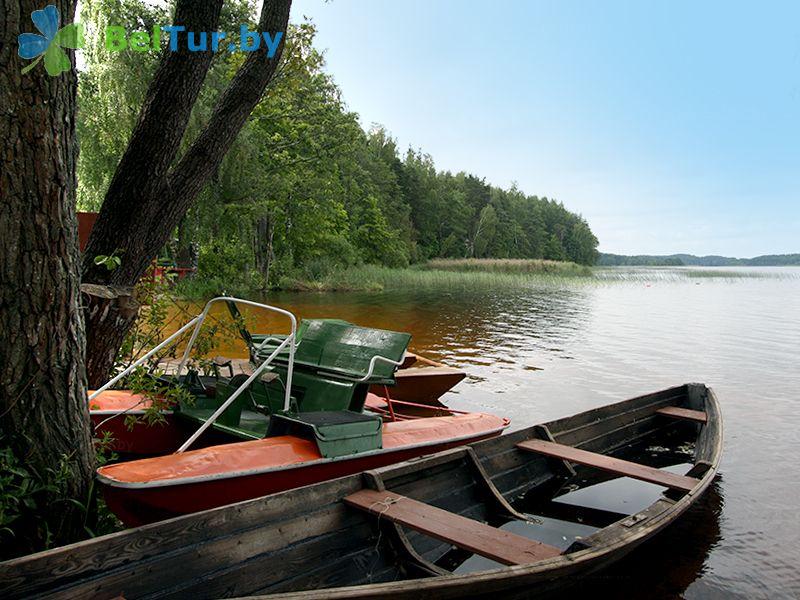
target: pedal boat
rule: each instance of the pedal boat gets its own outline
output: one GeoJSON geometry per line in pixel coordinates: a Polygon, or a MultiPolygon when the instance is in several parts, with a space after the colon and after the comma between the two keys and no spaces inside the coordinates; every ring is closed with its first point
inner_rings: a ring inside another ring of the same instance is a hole
{"type": "MultiPolygon", "coordinates": [[[[470,413],[378,397],[368,391],[374,385],[385,389],[394,384],[395,371],[404,362],[409,334],[360,327],[335,319],[303,320],[298,328],[294,316],[282,309],[231,298],[211,300],[201,315],[181,329],[194,329],[181,363],[185,363],[205,315],[214,302],[244,302],[289,316],[293,329],[288,336],[259,343],[261,347],[271,344],[269,353],[251,373],[205,380],[190,371],[184,376],[182,366],[162,381],[190,389],[196,401],[190,406],[179,405],[162,411],[163,423],[127,429],[124,416],[149,409],[146,397],[109,388],[155,352],[156,348],[89,396],[90,413],[100,429],[121,436],[115,447],[141,453],[151,451],[158,456],[103,466],[97,472],[109,506],[127,525],[137,525],[311,484],[499,435],[510,423],[507,419],[480,413],[470,413]]],[[[180,330],[157,348],[179,338],[180,330]]]]}
{"type": "MultiPolygon", "coordinates": [[[[439,399],[466,377],[466,371],[445,365],[409,351],[406,351],[401,365],[395,374],[394,384],[390,388],[380,385],[371,385],[370,392],[381,397],[429,406],[440,407],[446,406],[439,399]]],[[[235,303],[227,301],[227,307],[232,317],[238,326],[240,334],[248,347],[251,364],[257,365],[266,357],[273,346],[268,341],[282,339],[281,335],[252,333],[246,328],[245,321],[235,303]]],[[[408,406],[410,412],[414,414],[425,413],[408,406]]]]}
{"type": "Polygon", "coordinates": [[[272,435],[262,439],[225,444],[156,457],[118,463],[102,467],[96,472],[109,508],[128,526],[135,526],[254,498],[383,466],[499,435],[510,424],[507,419],[480,413],[474,413],[388,422],[366,415],[354,413],[345,415],[334,411],[319,411],[295,416],[309,431],[310,435],[272,435]],[[380,428],[380,446],[341,454],[321,451],[319,439],[330,438],[329,429],[357,424],[380,428]]]}

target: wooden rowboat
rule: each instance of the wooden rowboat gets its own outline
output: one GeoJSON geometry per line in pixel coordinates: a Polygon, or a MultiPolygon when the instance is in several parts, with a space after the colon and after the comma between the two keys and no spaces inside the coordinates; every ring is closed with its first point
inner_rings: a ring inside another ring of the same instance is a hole
{"type": "Polygon", "coordinates": [[[723,451],[720,408],[713,392],[703,384],[687,384],[592,410],[435,455],[103,537],[0,564],[5,598],[57,597],[70,598],[206,598],[250,595],[289,599],[335,598],[460,598],[519,593],[529,595],[551,591],[614,562],[679,518],[712,483],[723,451]],[[589,501],[609,486],[621,486],[630,513],[594,506],[589,501]]]}

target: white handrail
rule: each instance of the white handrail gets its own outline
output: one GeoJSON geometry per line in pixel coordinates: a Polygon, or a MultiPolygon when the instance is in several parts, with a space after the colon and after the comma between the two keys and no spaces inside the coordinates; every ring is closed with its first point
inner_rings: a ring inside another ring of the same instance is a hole
{"type": "MultiPolygon", "coordinates": [[[[194,328],[175,375],[177,381],[189,357],[202,325],[208,314],[212,305],[219,302],[234,302],[268,310],[288,317],[291,323],[291,332],[279,347],[255,372],[231,397],[235,399],[252,381],[256,373],[260,373],[267,364],[291,341],[289,345],[289,357],[284,405],[284,410],[289,410],[291,399],[291,388],[295,350],[296,345],[297,321],[295,315],[284,309],[273,306],[233,297],[220,296],[209,300],[200,314],[192,319],[169,337],[94,392],[88,397],[90,401],[109,388],[158,351],[172,343],[181,335],[194,325],[194,328]]],[[[188,442],[181,447],[180,451],[195,439],[219,415],[215,413],[188,442]]],[[[217,412],[221,413],[232,401],[230,397],[223,406],[217,412]]]]}
{"type": "Polygon", "coordinates": [[[227,409],[236,398],[244,392],[247,387],[251,384],[286,345],[294,340],[294,335],[290,334],[273,352],[250,376],[201,426],[175,453],[182,453],[227,409]]]}
{"type": "Polygon", "coordinates": [[[271,337],[266,337],[259,345],[255,347],[255,352],[257,353],[262,349],[270,342],[276,342],[280,343],[282,340],[279,338],[269,336],[271,337]]]}
{"type": "Polygon", "coordinates": [[[358,382],[363,382],[368,380],[372,376],[375,364],[378,360],[397,366],[403,365],[403,358],[399,361],[395,361],[386,357],[379,355],[375,355],[370,359],[369,368],[367,374],[361,378],[355,380],[358,382]]]}
{"type": "Polygon", "coordinates": [[[124,370],[88,396],[89,402],[101,393],[106,390],[129,373],[138,366],[144,362],[151,356],[171,343],[176,338],[182,334],[190,327],[197,322],[200,316],[195,317],[153,349],[137,360],[124,370]]]}
{"type": "MultiPolygon", "coordinates": [[[[239,303],[276,312],[289,318],[291,323],[291,330],[290,337],[294,340],[296,339],[297,323],[296,317],[289,311],[273,306],[238,298],[222,296],[213,298],[208,301],[203,311],[199,316],[199,321],[196,325],[180,363],[178,368],[177,375],[179,376],[188,359],[193,345],[196,339],[202,325],[212,305],[219,302],[230,302],[239,303]]],[[[293,372],[294,352],[296,343],[292,343],[289,347],[289,363],[287,369],[287,374],[286,389],[284,403],[284,410],[288,410],[290,406],[290,399],[292,376],[293,372]]]]}

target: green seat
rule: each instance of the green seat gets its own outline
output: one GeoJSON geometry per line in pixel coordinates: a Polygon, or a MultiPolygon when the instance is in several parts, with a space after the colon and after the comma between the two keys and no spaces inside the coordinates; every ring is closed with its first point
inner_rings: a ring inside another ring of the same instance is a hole
{"type": "MultiPolygon", "coordinates": [[[[408,334],[356,326],[345,321],[332,319],[302,320],[298,328],[292,382],[290,414],[342,411],[362,413],[369,386],[374,384],[393,385],[397,365],[377,360],[370,376],[366,379],[372,358],[377,355],[398,363],[403,359],[411,336],[408,334]]],[[[262,437],[272,427],[270,415],[283,411],[285,398],[285,384],[288,374],[289,351],[285,348],[264,371],[264,376],[255,382],[233,402],[217,420],[213,427],[238,435],[262,437]],[[263,414],[263,421],[249,417],[249,413],[263,414]]],[[[216,397],[205,401],[209,406],[200,405],[182,411],[195,420],[208,419],[214,408],[219,406],[244,382],[241,375],[226,383],[222,380],[218,383],[216,397]]],[[[241,325],[240,330],[250,349],[254,362],[264,362],[275,350],[281,341],[272,341],[258,348],[269,336],[282,341],[286,337],[251,334],[241,325]]],[[[236,319],[239,312],[231,309],[236,319]]]]}
{"type": "MultiPolygon", "coordinates": [[[[269,423],[269,418],[266,413],[283,409],[283,396],[269,393],[265,382],[256,380],[216,419],[213,425],[214,428],[244,439],[259,439],[265,436],[269,423]]],[[[239,374],[229,380],[220,378],[216,384],[216,393],[214,397],[198,396],[191,406],[182,406],[177,414],[191,421],[201,424],[208,420],[213,414],[247,379],[247,375],[239,374]]]]}
{"type": "Polygon", "coordinates": [[[376,450],[382,448],[382,419],[378,416],[343,410],[321,411],[292,414],[279,413],[271,417],[268,436],[294,435],[313,441],[317,446],[322,456],[326,458],[334,458],[376,450]]]}
{"type": "MultiPolygon", "coordinates": [[[[295,353],[292,387],[292,395],[296,403],[291,409],[297,412],[348,410],[355,412],[362,412],[369,385],[393,385],[397,365],[377,360],[369,378],[364,379],[369,373],[370,360],[377,355],[399,363],[404,357],[411,336],[408,334],[357,326],[342,320],[328,319],[302,320],[297,333],[298,344],[295,353]]],[[[278,379],[267,386],[270,394],[284,393],[283,383],[287,380],[288,350],[280,353],[268,369],[279,374],[278,379]]],[[[277,342],[271,342],[257,352],[257,360],[265,360],[277,347],[277,342]]],[[[259,336],[251,336],[255,342],[259,343],[259,336]]],[[[260,337],[262,342],[266,337],[260,337]]]]}
{"type": "MultiPolygon", "coordinates": [[[[308,369],[320,373],[325,373],[336,378],[354,380],[362,379],[368,374],[370,362],[374,356],[378,355],[396,362],[402,361],[411,338],[410,334],[357,326],[342,320],[328,319],[302,320],[297,332],[298,345],[295,351],[295,369],[308,369]]],[[[371,377],[366,383],[392,385],[397,366],[383,361],[376,361],[371,377]]],[[[277,344],[269,344],[257,352],[257,360],[265,360],[274,350],[277,344]]],[[[288,350],[284,350],[275,360],[280,364],[288,365],[288,350]]],[[[253,342],[263,341],[266,336],[253,336],[253,342]]]]}

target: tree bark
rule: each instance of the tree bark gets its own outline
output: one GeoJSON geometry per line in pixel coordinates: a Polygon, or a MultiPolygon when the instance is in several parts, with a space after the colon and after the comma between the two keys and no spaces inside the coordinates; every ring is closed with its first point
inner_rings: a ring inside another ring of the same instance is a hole
{"type": "MultiPolygon", "coordinates": [[[[275,73],[283,48],[292,0],[265,0],[259,22],[259,31],[283,32],[280,45],[274,57],[268,60],[265,49],[250,53],[219,100],[206,127],[174,166],[173,164],[193,106],[211,60],[211,53],[166,52],[150,88],[129,145],[114,175],[84,255],[83,272],[85,281],[130,287],[136,283],[220,164],[235,138],[275,73]],[[121,255],[122,265],[109,273],[92,262],[96,255],[111,255],[116,249],[121,255]]],[[[98,310],[95,317],[87,319],[87,353],[91,355],[102,346],[120,346],[135,317],[123,320],[113,311],[98,310]]],[[[187,31],[211,31],[216,29],[222,0],[178,0],[175,23],[186,24],[187,31]]],[[[106,379],[114,360],[107,356],[87,369],[90,385],[97,385],[106,379]]]]}
{"type": "MultiPolygon", "coordinates": [[[[20,72],[28,63],[17,56],[17,35],[35,31],[30,13],[43,7],[39,0],[0,0],[0,199],[0,238],[3,244],[0,260],[0,421],[1,445],[10,449],[17,462],[37,481],[52,484],[54,489],[34,493],[35,507],[28,507],[11,527],[17,535],[0,543],[0,555],[8,556],[41,549],[47,544],[67,543],[83,536],[84,513],[67,498],[73,498],[87,505],[95,458],[91,442],[83,359],[85,341],[83,320],[79,307],[79,256],[75,204],[77,148],[75,130],[77,77],[75,69],[50,78],[41,64],[23,76],[20,72]]],[[[73,22],[75,2],[54,0],[63,24],[73,22]]]]}
{"type": "Polygon", "coordinates": [[[254,236],[254,242],[253,246],[256,268],[262,277],[264,282],[264,290],[269,289],[269,284],[270,270],[274,254],[273,249],[274,228],[272,218],[268,215],[257,218],[254,236]]]}

